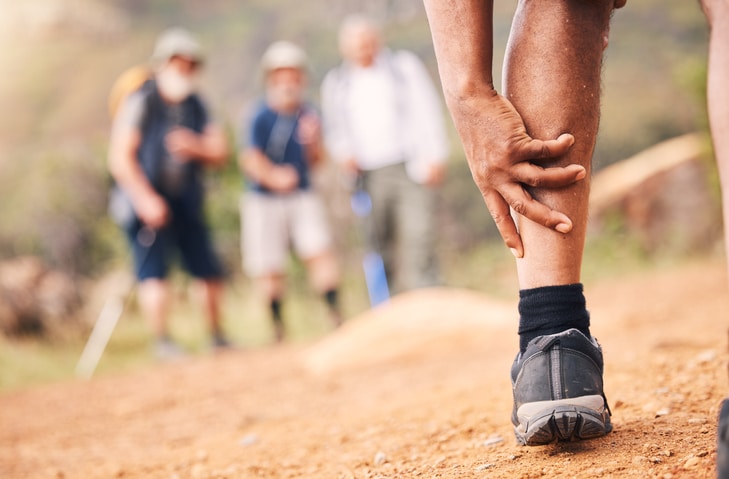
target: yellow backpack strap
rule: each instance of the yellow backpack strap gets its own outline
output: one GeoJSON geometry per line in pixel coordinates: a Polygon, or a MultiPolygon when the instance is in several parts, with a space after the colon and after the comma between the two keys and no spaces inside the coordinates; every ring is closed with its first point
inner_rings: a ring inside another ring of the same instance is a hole
{"type": "Polygon", "coordinates": [[[122,73],[113,84],[109,95],[108,106],[110,118],[114,118],[118,110],[121,105],[129,95],[137,90],[148,80],[153,76],[149,66],[145,64],[141,64],[129,68],[122,73]]]}

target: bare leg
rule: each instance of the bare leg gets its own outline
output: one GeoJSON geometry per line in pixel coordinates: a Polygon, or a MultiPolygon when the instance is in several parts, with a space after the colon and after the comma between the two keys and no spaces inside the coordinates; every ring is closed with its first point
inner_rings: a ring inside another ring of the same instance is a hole
{"type": "Polygon", "coordinates": [[[540,202],[571,217],[573,228],[569,233],[561,233],[519,216],[518,223],[525,255],[517,260],[520,294],[520,352],[512,369],[515,410],[513,420],[517,441],[529,445],[545,444],[555,440],[589,439],[609,433],[612,429],[602,384],[603,367],[601,350],[589,333],[589,318],[580,281],[588,208],[590,164],[599,125],[600,81],[603,50],[614,0],[520,0],[515,15],[505,63],[505,94],[523,118],[528,135],[538,138],[555,138],[564,133],[571,133],[576,140],[571,149],[548,166],[582,165],[588,171],[585,180],[560,188],[529,188],[530,194],[540,202]]]}
{"type": "Polygon", "coordinates": [[[729,91],[726,87],[729,83],[729,20],[729,2],[722,0],[704,0],[702,4],[711,28],[709,52],[708,80],[707,91],[710,124],[716,159],[718,165],[722,190],[725,237],[725,246],[727,254],[727,258],[729,262],[729,134],[729,91]]]}
{"type": "Polygon", "coordinates": [[[340,281],[339,267],[335,255],[330,250],[315,257],[309,258],[305,260],[308,270],[310,283],[315,291],[323,295],[329,309],[331,319],[335,326],[340,326],[343,320],[340,310],[338,300],[338,288],[340,281]]]}
{"type": "Polygon", "coordinates": [[[167,334],[167,320],[169,312],[170,299],[169,286],[166,280],[156,279],[148,279],[139,284],[140,306],[153,331],[156,338],[164,338],[167,334]]]}
{"type": "Polygon", "coordinates": [[[516,262],[521,289],[579,283],[586,230],[588,206],[590,164],[599,125],[600,82],[603,48],[613,4],[612,0],[581,1],[577,0],[521,0],[517,9],[507,50],[504,79],[504,91],[524,120],[529,135],[536,138],[556,138],[562,133],[572,133],[575,138],[575,145],[554,164],[563,165],[576,163],[584,166],[588,172],[587,178],[570,186],[556,190],[534,188],[529,191],[538,200],[571,218],[574,226],[571,232],[563,234],[520,217],[519,227],[524,246],[524,257],[516,262]]]}
{"type": "Polygon", "coordinates": [[[276,342],[281,342],[284,337],[284,327],[281,312],[281,302],[284,292],[284,275],[273,273],[257,278],[257,285],[262,295],[266,300],[271,311],[271,318],[273,323],[276,342]]]}
{"type": "Polygon", "coordinates": [[[328,251],[317,256],[305,260],[308,272],[310,284],[317,293],[323,293],[338,286],[339,280],[339,271],[336,259],[332,252],[328,251]]]}
{"type": "MultiPolygon", "coordinates": [[[[729,92],[726,87],[729,82],[729,26],[729,0],[702,0],[702,5],[711,29],[710,37],[707,92],[709,119],[716,159],[719,170],[722,196],[727,263],[729,266],[729,137],[726,133],[729,126],[729,92]]],[[[725,399],[720,411],[717,433],[717,476],[721,479],[729,478],[729,400],[725,399]]]]}
{"type": "Polygon", "coordinates": [[[216,337],[223,337],[220,318],[220,304],[223,288],[223,283],[219,280],[204,280],[200,282],[201,300],[205,315],[207,319],[212,334],[216,337]]]}

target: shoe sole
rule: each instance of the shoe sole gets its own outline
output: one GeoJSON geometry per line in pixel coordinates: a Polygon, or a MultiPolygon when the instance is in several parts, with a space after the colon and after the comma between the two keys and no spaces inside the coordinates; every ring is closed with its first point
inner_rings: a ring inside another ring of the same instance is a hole
{"type": "Polygon", "coordinates": [[[558,441],[570,441],[591,439],[607,435],[612,429],[608,413],[604,400],[601,396],[593,395],[561,400],[536,402],[524,404],[518,409],[517,414],[519,425],[514,428],[517,441],[521,444],[531,446],[548,444],[558,441]]]}

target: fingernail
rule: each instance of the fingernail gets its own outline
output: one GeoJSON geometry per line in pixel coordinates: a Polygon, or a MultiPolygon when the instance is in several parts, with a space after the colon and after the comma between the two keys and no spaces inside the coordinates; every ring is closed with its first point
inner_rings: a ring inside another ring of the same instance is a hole
{"type": "Polygon", "coordinates": [[[510,250],[514,257],[517,258],[517,259],[522,257],[522,256],[519,251],[515,248],[510,248],[510,250]]]}
{"type": "Polygon", "coordinates": [[[559,232],[564,234],[569,233],[570,229],[571,231],[571,227],[569,224],[565,223],[559,223],[555,228],[555,230],[559,232]]]}

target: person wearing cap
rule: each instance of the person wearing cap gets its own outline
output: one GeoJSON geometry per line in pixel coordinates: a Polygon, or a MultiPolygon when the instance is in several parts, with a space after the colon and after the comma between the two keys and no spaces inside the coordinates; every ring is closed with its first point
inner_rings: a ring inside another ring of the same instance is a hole
{"type": "Polygon", "coordinates": [[[261,65],[265,87],[265,97],[258,103],[250,123],[244,121],[242,138],[247,138],[247,144],[241,145],[239,164],[246,178],[246,190],[241,201],[242,229],[242,250],[245,272],[253,278],[269,306],[276,339],[279,343],[284,337],[284,324],[281,310],[285,287],[285,273],[288,261],[290,243],[307,268],[310,282],[315,290],[324,296],[333,322],[338,326],[342,320],[338,304],[339,267],[334,252],[325,208],[317,193],[312,188],[311,170],[322,162],[323,156],[319,117],[313,106],[305,101],[305,92],[307,72],[307,56],[301,48],[291,42],[279,41],[270,45],[262,56],[261,65]]]}
{"type": "Polygon", "coordinates": [[[358,182],[370,196],[372,206],[369,219],[368,247],[382,256],[389,285],[394,286],[394,292],[437,285],[440,281],[435,248],[436,227],[435,218],[436,189],[443,182],[449,150],[440,98],[426,69],[418,57],[407,50],[392,51],[384,46],[380,27],[371,19],[361,15],[354,15],[345,19],[340,28],[339,44],[344,63],[328,72],[321,87],[324,138],[329,152],[358,182]]]}
{"type": "Polygon", "coordinates": [[[203,214],[204,193],[202,179],[204,168],[221,166],[227,158],[228,146],[222,130],[209,119],[207,111],[196,91],[203,54],[200,44],[188,31],[174,27],[162,33],[157,40],[151,60],[152,78],[139,89],[126,97],[114,118],[110,143],[109,169],[116,184],[110,207],[129,238],[139,290],[140,305],[155,334],[155,354],[162,359],[180,355],[183,351],[168,335],[168,317],[170,302],[170,288],[167,278],[171,258],[178,253],[184,268],[200,283],[205,313],[210,325],[213,347],[224,347],[228,345],[221,328],[219,304],[222,291],[223,268],[213,249],[210,235],[203,214]]]}

